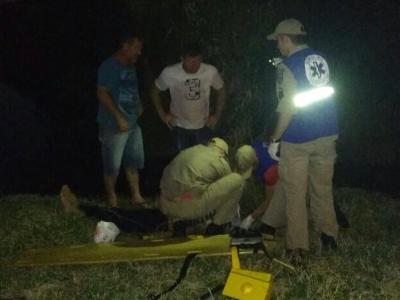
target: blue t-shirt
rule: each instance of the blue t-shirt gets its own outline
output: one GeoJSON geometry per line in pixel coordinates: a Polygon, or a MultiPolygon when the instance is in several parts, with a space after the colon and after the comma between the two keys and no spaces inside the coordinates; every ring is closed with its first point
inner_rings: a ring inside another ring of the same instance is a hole
{"type": "MultiPolygon", "coordinates": [[[[106,88],[110,94],[114,103],[125,117],[129,124],[130,129],[131,128],[135,127],[138,117],[141,105],[138,87],[138,83],[136,69],[133,64],[128,65],[124,65],[118,62],[114,57],[110,57],[103,62],[99,68],[98,73],[98,85],[106,88]]],[[[100,127],[106,129],[117,129],[117,124],[114,118],[108,110],[100,103],[97,116],[97,121],[100,127]]]]}

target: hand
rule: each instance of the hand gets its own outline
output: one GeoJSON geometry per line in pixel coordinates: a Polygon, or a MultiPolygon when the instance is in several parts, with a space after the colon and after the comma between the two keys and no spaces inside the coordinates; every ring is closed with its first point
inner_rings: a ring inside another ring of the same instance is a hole
{"type": "Polygon", "coordinates": [[[166,113],[160,116],[160,117],[163,122],[170,128],[176,126],[176,116],[170,113],[166,113]]]}
{"type": "Polygon", "coordinates": [[[122,116],[117,119],[117,124],[119,131],[120,131],[124,132],[129,130],[129,125],[127,121],[124,117],[123,118],[122,116]]]}
{"type": "Polygon", "coordinates": [[[248,230],[251,226],[253,223],[255,221],[251,215],[249,215],[244,219],[243,219],[240,225],[240,227],[241,229],[248,230]]]}
{"type": "Polygon", "coordinates": [[[212,129],[214,128],[218,121],[218,119],[213,115],[211,115],[208,117],[207,124],[206,123],[207,127],[211,128],[212,129]]]}
{"type": "Polygon", "coordinates": [[[277,156],[278,150],[279,152],[279,147],[280,143],[278,142],[273,142],[269,144],[268,148],[268,152],[272,159],[278,161],[281,159],[277,156]]]}

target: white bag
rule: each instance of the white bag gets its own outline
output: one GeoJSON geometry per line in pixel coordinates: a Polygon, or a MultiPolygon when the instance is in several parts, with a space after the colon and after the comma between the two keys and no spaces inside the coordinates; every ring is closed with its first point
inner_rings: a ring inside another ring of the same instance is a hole
{"type": "Polygon", "coordinates": [[[101,221],[97,223],[94,239],[95,243],[110,243],[114,242],[114,241],[120,232],[118,228],[114,223],[110,222],[101,221]]]}

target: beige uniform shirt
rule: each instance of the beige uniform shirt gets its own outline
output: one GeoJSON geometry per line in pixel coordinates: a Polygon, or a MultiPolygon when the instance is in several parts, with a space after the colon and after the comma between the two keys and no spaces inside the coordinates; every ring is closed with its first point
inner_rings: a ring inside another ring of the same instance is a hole
{"type": "Polygon", "coordinates": [[[223,157],[214,149],[210,147],[202,145],[197,145],[180,152],[178,155],[164,170],[160,185],[161,191],[164,197],[171,200],[181,196],[188,192],[192,192],[201,194],[210,184],[231,173],[232,171],[227,160],[223,157]]]}

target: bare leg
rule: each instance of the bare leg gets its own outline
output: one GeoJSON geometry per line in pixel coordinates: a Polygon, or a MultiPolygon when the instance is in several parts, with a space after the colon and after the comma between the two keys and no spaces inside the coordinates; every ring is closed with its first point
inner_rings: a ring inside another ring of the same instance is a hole
{"type": "Polygon", "coordinates": [[[107,200],[110,206],[113,207],[117,207],[117,197],[115,189],[117,178],[116,176],[112,176],[106,175],[104,173],[104,182],[107,196],[107,200]]]}
{"type": "Polygon", "coordinates": [[[130,190],[131,194],[131,203],[134,204],[142,204],[146,202],[141,195],[139,185],[139,175],[136,169],[132,168],[126,168],[125,171],[126,176],[130,190]]]}
{"type": "Polygon", "coordinates": [[[64,212],[68,214],[80,214],[80,212],[78,206],[78,200],[74,193],[71,190],[68,185],[63,185],[60,192],[60,197],[64,212]]]}

